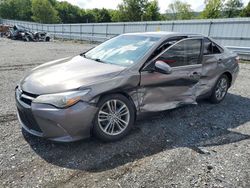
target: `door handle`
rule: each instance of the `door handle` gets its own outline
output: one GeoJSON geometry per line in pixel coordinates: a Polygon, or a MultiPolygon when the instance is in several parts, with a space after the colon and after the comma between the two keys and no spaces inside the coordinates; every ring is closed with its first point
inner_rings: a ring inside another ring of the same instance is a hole
{"type": "Polygon", "coordinates": [[[218,63],[222,63],[222,59],[218,59],[218,63]]]}
{"type": "Polygon", "coordinates": [[[201,74],[198,72],[194,72],[190,74],[190,77],[194,79],[196,79],[200,78],[201,74]]]}

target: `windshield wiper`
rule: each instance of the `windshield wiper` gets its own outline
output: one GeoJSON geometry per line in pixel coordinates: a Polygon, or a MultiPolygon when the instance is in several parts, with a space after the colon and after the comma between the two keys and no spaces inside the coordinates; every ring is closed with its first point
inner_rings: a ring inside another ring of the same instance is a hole
{"type": "Polygon", "coordinates": [[[92,60],[94,60],[101,63],[107,63],[98,58],[95,59],[92,60]]]}
{"type": "Polygon", "coordinates": [[[105,62],[102,60],[98,58],[92,58],[88,57],[84,54],[82,54],[83,57],[87,59],[93,60],[101,63],[108,63],[106,62],[105,62]]]}

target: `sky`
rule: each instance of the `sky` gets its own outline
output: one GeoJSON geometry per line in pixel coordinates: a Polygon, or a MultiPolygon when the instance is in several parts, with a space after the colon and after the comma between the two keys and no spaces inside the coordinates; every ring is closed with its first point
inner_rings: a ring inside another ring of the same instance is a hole
{"type": "MultiPolygon", "coordinates": [[[[67,1],[72,4],[80,7],[85,9],[102,8],[112,9],[116,9],[118,4],[119,4],[123,1],[121,0],[58,0],[61,1],[67,1]]],[[[203,10],[204,6],[204,0],[182,0],[182,2],[187,2],[190,4],[191,4],[193,10],[195,11],[199,11],[203,10]]],[[[167,10],[169,4],[173,2],[175,0],[158,0],[160,9],[160,12],[163,13],[167,10]]],[[[244,4],[247,4],[248,0],[243,0],[244,4]]]]}

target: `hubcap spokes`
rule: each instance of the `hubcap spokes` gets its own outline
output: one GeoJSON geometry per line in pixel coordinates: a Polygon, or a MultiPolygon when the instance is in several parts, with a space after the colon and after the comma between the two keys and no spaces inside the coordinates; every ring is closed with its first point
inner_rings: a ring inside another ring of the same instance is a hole
{"type": "Polygon", "coordinates": [[[227,80],[224,78],[223,78],[218,82],[215,92],[216,98],[219,100],[223,99],[223,98],[225,95],[227,91],[228,83],[227,85],[227,80]]]}
{"type": "Polygon", "coordinates": [[[130,117],[129,110],[125,103],[119,100],[118,100],[112,99],[114,100],[110,100],[103,104],[103,105],[100,109],[98,115],[98,122],[99,126],[102,130],[104,132],[109,135],[117,135],[121,133],[125,130],[129,123],[130,117]]]}

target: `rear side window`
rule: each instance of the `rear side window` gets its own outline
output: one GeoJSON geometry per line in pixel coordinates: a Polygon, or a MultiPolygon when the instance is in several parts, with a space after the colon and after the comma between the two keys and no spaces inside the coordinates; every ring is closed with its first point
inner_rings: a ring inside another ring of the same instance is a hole
{"type": "Polygon", "coordinates": [[[200,39],[190,39],[179,42],[178,44],[174,45],[159,57],[158,60],[164,61],[166,63],[170,66],[172,67],[185,66],[190,65],[194,65],[200,63],[201,44],[202,40],[200,39]]]}
{"type": "Polygon", "coordinates": [[[217,45],[213,42],[207,38],[204,38],[204,50],[203,54],[205,55],[216,54],[220,54],[222,51],[222,49],[217,45]]]}

